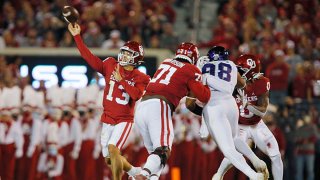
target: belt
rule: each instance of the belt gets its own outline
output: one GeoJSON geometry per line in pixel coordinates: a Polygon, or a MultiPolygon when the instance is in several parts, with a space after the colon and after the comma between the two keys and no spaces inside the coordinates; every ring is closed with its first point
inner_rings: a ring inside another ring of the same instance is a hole
{"type": "Polygon", "coordinates": [[[170,107],[172,114],[175,109],[174,105],[168,100],[163,96],[161,95],[146,95],[142,97],[141,102],[144,101],[151,99],[159,99],[165,101],[170,107]]]}

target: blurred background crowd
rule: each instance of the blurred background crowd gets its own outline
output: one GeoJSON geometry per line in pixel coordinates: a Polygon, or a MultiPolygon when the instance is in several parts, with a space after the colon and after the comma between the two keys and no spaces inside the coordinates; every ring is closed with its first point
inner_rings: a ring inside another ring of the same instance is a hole
{"type": "MultiPolygon", "coordinates": [[[[262,64],[262,71],[271,81],[269,113],[265,116],[264,120],[278,140],[284,163],[284,179],[292,179],[298,171],[302,171],[306,178],[313,174],[315,179],[320,179],[320,54],[320,7],[318,0],[214,0],[202,0],[197,11],[195,1],[189,0],[104,0],[96,1],[70,0],[70,4],[79,10],[81,17],[80,24],[83,30],[82,34],[85,42],[90,47],[98,47],[106,49],[118,49],[126,40],[134,40],[142,43],[145,48],[165,48],[173,51],[180,42],[191,40],[204,50],[214,45],[222,45],[231,51],[231,60],[243,53],[249,53],[259,56],[262,64]],[[194,18],[197,13],[199,18],[194,18]]],[[[92,123],[93,134],[84,135],[88,123],[83,118],[98,122],[100,104],[89,108],[89,100],[85,100],[85,115],[80,111],[82,107],[78,97],[80,90],[71,90],[74,98],[67,103],[70,108],[62,108],[63,104],[56,105],[52,104],[52,93],[43,84],[37,89],[31,88],[27,77],[21,77],[19,70],[19,57],[9,61],[12,57],[0,56],[0,101],[12,103],[14,98],[3,94],[8,92],[19,98],[13,107],[3,107],[1,119],[2,125],[8,117],[13,122],[19,122],[16,127],[27,137],[32,130],[24,127],[23,123],[28,116],[38,120],[43,125],[41,137],[36,146],[39,152],[32,155],[37,163],[41,152],[45,152],[56,148],[63,158],[66,165],[76,161],[77,173],[93,173],[93,170],[84,171],[80,169],[88,166],[81,163],[89,158],[96,167],[103,166],[103,160],[96,154],[99,150],[94,144],[98,141],[99,123],[92,123]],[[54,121],[60,129],[62,122],[71,127],[70,119],[75,120],[80,128],[82,142],[89,140],[91,157],[84,156],[90,151],[83,148],[86,143],[78,143],[78,155],[69,156],[70,148],[65,149],[74,139],[65,144],[59,144],[61,139],[52,134],[53,143],[48,141],[47,125],[54,121]],[[39,104],[34,104],[23,95],[26,90],[40,97],[39,104]],[[41,111],[31,110],[23,106],[30,106],[41,111]],[[62,113],[67,109],[69,113],[62,113]],[[26,113],[34,111],[39,113],[26,113]]],[[[75,47],[74,42],[61,16],[61,9],[66,3],[62,0],[5,0],[0,2],[0,49],[11,47],[75,47]]],[[[201,140],[198,133],[200,119],[192,115],[184,106],[180,106],[175,113],[176,138],[169,164],[171,168],[166,171],[168,180],[173,167],[180,167],[181,179],[210,179],[223,157],[212,140],[201,140]]],[[[132,137],[124,147],[129,161],[136,165],[143,163],[146,153],[139,137],[133,133],[132,137]]],[[[22,167],[22,159],[32,157],[28,153],[28,146],[24,144],[23,153],[11,154],[11,162],[16,161],[12,173],[22,167]]],[[[225,178],[241,179],[244,175],[233,169],[225,178]]],[[[107,167],[103,173],[100,168],[94,168],[97,179],[108,175],[107,167]]],[[[3,152],[5,142],[3,139],[7,132],[2,134],[0,128],[0,146],[3,152]]],[[[92,84],[86,88],[99,92],[102,88],[92,84]]],[[[7,166],[2,159],[0,167],[7,166]]],[[[79,178],[86,175],[77,174],[79,178]]],[[[49,89],[60,89],[54,86],[49,89]]],[[[260,157],[265,158],[258,150],[260,157]]],[[[25,144],[33,144],[25,140],[25,144]]],[[[33,172],[36,174],[36,164],[33,172]]]]}

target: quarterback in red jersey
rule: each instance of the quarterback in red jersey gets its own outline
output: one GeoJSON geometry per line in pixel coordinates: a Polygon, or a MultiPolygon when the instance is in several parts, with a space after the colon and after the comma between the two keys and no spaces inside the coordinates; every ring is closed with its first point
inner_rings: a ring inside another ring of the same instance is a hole
{"type": "Polygon", "coordinates": [[[172,114],[181,99],[191,93],[202,102],[205,103],[209,100],[210,94],[209,88],[202,84],[202,78],[200,70],[195,65],[199,57],[198,49],[193,43],[182,43],[179,46],[173,59],[165,59],[156,72],[146,89],[146,92],[141,101],[137,107],[135,115],[135,122],[143,138],[146,147],[149,153],[149,156],[145,165],[140,175],[135,177],[143,179],[149,178],[152,179],[158,179],[162,170],[165,165],[170,153],[171,148],[174,135],[172,120],[172,114]]]}
{"type": "Polygon", "coordinates": [[[138,43],[133,41],[129,41],[122,46],[118,55],[118,61],[112,57],[108,57],[102,62],[97,56],[93,55],[83,42],[80,35],[81,30],[79,24],[69,24],[68,28],[73,36],[81,55],[93,69],[100,73],[104,76],[106,84],[104,92],[104,96],[103,103],[104,111],[101,117],[103,124],[101,135],[102,154],[106,158],[106,162],[111,164],[113,179],[117,180],[121,179],[122,169],[126,171],[130,175],[135,175],[138,171],[139,168],[132,167],[120,153],[120,151],[126,140],[131,130],[133,121],[133,114],[135,103],[142,95],[150,79],[151,78],[134,68],[143,61],[144,51],[142,46],[138,43]]]}
{"type": "MultiPolygon", "coordinates": [[[[246,143],[248,139],[252,139],[260,150],[270,157],[272,164],[272,175],[275,180],[281,180],[283,176],[283,165],[277,141],[272,133],[265,124],[261,118],[265,115],[269,102],[269,95],[270,83],[268,78],[264,77],[260,71],[260,61],[255,55],[245,54],[237,58],[235,62],[243,76],[247,81],[245,89],[239,90],[236,100],[240,111],[239,122],[239,129],[237,138],[234,139],[237,150],[247,157],[258,171],[264,171],[267,173],[266,164],[255,155],[246,143]]],[[[220,179],[227,170],[230,164],[229,160],[224,159],[214,177],[216,179],[220,179]]]]}

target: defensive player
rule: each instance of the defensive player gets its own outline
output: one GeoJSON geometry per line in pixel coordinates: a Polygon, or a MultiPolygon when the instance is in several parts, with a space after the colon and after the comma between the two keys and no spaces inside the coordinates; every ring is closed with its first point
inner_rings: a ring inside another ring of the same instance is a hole
{"type": "MultiPolygon", "coordinates": [[[[228,60],[228,52],[223,46],[215,46],[209,50],[207,54],[209,62],[204,64],[202,68],[203,78],[204,83],[208,85],[211,91],[211,96],[209,101],[203,108],[203,115],[210,134],[215,140],[218,146],[226,158],[237,168],[245,174],[251,179],[263,179],[264,175],[261,173],[256,173],[246,162],[244,158],[236,149],[234,143],[234,138],[236,137],[238,128],[238,120],[239,116],[237,104],[232,94],[235,88],[243,88],[245,85],[245,80],[241,78],[236,66],[232,61],[228,60]]],[[[200,111],[196,112],[199,108],[195,103],[194,99],[187,98],[187,106],[194,112],[201,115],[200,111]]]]}
{"type": "Polygon", "coordinates": [[[131,130],[133,119],[133,114],[135,103],[142,95],[148,83],[150,78],[135,68],[138,65],[143,62],[144,52],[143,48],[139,43],[132,41],[128,41],[120,49],[117,60],[112,57],[109,57],[102,61],[96,56],[92,54],[88,48],[84,44],[80,35],[80,26],[76,23],[73,25],[69,24],[68,28],[73,36],[81,55],[93,69],[100,73],[104,76],[106,84],[104,92],[103,103],[104,111],[101,117],[103,124],[101,135],[102,152],[108,164],[111,164],[113,179],[117,180],[121,179],[122,169],[126,171],[130,175],[134,175],[138,173],[139,169],[131,166],[123,156],[121,156],[120,151],[128,136],[131,130]]]}
{"type": "Polygon", "coordinates": [[[182,43],[179,46],[173,59],[165,59],[156,72],[146,89],[146,92],[141,101],[137,107],[135,115],[135,122],[143,138],[145,146],[149,153],[148,157],[141,174],[135,177],[137,179],[158,179],[163,168],[170,154],[174,134],[172,120],[172,114],[182,98],[190,93],[194,94],[201,102],[205,103],[209,100],[210,94],[209,88],[201,83],[201,73],[195,65],[199,56],[198,49],[193,43],[182,43]]]}
{"type": "MultiPolygon", "coordinates": [[[[240,111],[238,136],[235,140],[235,143],[237,150],[247,157],[252,163],[258,171],[264,171],[266,166],[252,151],[246,143],[248,139],[252,139],[260,150],[270,157],[272,164],[272,175],[275,180],[282,180],[283,176],[283,164],[277,141],[272,133],[261,119],[265,115],[269,102],[269,95],[270,83],[268,78],[264,77],[260,71],[260,60],[254,55],[245,54],[237,58],[235,62],[242,73],[242,77],[246,79],[247,85],[239,94],[243,97],[237,97],[236,100],[240,111]]],[[[230,166],[230,161],[225,158],[222,162],[217,172],[214,176],[214,179],[221,179],[230,166]]]]}

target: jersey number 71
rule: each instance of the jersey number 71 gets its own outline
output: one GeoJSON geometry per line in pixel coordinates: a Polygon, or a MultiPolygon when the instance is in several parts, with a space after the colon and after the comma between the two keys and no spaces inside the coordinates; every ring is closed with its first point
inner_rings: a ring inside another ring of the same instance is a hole
{"type": "Polygon", "coordinates": [[[173,75],[177,69],[177,68],[171,66],[166,64],[161,64],[159,68],[159,71],[161,68],[161,70],[157,75],[157,76],[153,78],[150,82],[150,83],[154,83],[159,80],[161,78],[162,79],[159,82],[159,83],[167,85],[170,83],[170,80],[173,75]],[[163,78],[160,77],[164,76],[164,74],[166,74],[163,80],[163,78]]]}

